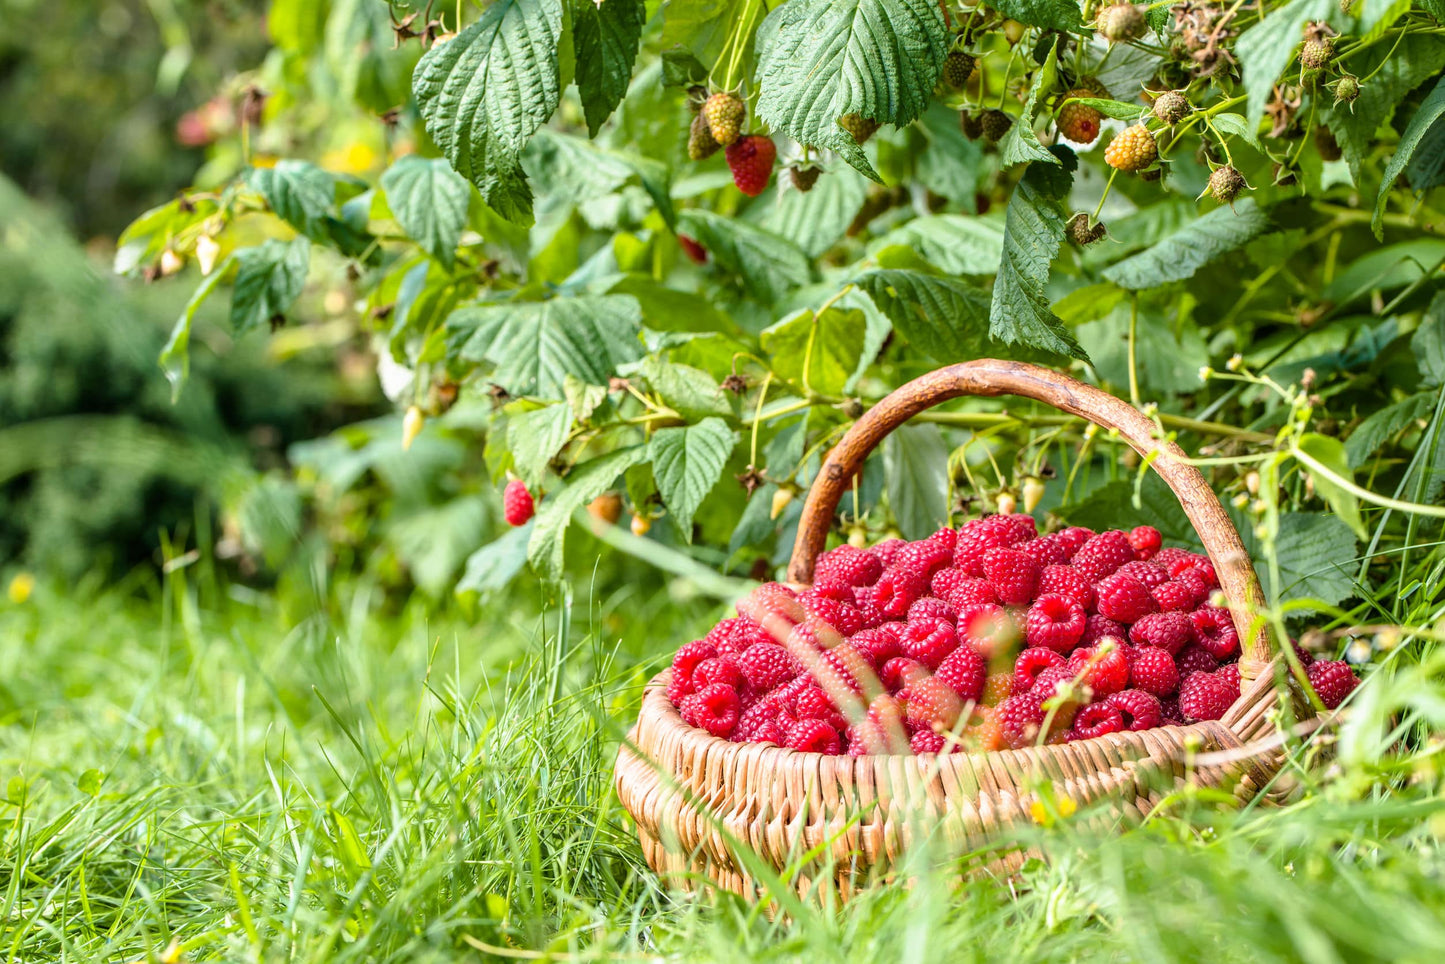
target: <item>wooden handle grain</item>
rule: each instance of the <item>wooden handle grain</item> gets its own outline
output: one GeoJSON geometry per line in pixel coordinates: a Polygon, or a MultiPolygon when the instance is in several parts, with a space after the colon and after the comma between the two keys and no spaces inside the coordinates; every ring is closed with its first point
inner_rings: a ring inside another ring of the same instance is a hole
{"type": "Polygon", "coordinates": [[[1202,474],[1184,461],[1186,454],[1173,442],[1158,438],[1156,424],[1131,404],[1058,372],[1027,363],[990,359],[979,359],[942,368],[903,385],[866,412],[829,453],[807,497],[788,571],[791,582],[810,583],[817,557],[825,547],[838,504],[868,455],[890,432],[921,411],[957,397],[1013,395],[1034,399],[1114,431],[1142,455],[1176,495],[1211,559],[1231,609],[1242,644],[1241,673],[1252,680],[1271,658],[1268,630],[1256,617],[1264,602],[1259,580],[1230,518],[1202,474]]]}

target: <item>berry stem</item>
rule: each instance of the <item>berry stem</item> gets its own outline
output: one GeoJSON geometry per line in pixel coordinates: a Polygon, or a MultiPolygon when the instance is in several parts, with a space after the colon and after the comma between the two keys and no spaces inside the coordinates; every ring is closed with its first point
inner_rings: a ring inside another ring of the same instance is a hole
{"type": "Polygon", "coordinates": [[[1141,407],[1137,373],[1137,332],[1138,310],[1138,297],[1136,292],[1130,299],[1130,313],[1127,348],[1130,401],[1136,407],[1141,407]]]}
{"type": "Polygon", "coordinates": [[[761,412],[769,387],[774,376],[773,372],[769,371],[759,391],[751,426],[750,452],[749,465],[756,466],[759,429],[762,422],[761,412]]]}
{"type": "Polygon", "coordinates": [[[1112,168],[1108,182],[1092,216],[1091,222],[1096,222],[1099,218],[1100,213],[1109,193],[1115,178],[1118,173],[1118,168],[1112,168]]]}

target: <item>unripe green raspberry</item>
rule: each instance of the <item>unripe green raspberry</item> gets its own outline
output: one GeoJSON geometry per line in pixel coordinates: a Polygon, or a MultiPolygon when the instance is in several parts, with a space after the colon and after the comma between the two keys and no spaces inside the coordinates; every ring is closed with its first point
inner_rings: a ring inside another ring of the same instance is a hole
{"type": "Polygon", "coordinates": [[[720,146],[727,147],[734,143],[739,137],[746,112],[746,107],[740,99],[730,94],[719,92],[709,97],[702,108],[702,116],[706,118],[709,129],[713,137],[720,146]]]}
{"type": "Polygon", "coordinates": [[[1325,37],[1307,40],[1302,46],[1300,54],[1301,65],[1307,70],[1319,70],[1325,68],[1330,62],[1333,56],[1333,42],[1331,38],[1325,37]]]}
{"type": "Polygon", "coordinates": [[[1120,171],[1129,172],[1141,171],[1153,164],[1158,155],[1157,146],[1153,135],[1144,124],[1140,123],[1127,128],[1114,137],[1105,150],[1105,162],[1120,171]]]}
{"type": "Polygon", "coordinates": [[[851,112],[839,118],[837,123],[852,136],[856,143],[860,145],[870,139],[880,126],[878,121],[851,112]]]}
{"type": "Polygon", "coordinates": [[[1138,39],[1145,31],[1147,24],[1143,10],[1139,7],[1129,3],[1115,3],[1103,8],[1097,15],[1097,24],[1099,32],[1112,43],[1122,43],[1138,39]]]}
{"type": "Polygon", "coordinates": [[[690,127],[687,149],[689,158],[695,161],[703,160],[715,154],[721,147],[711,133],[704,114],[700,113],[693,118],[690,127]]]}
{"type": "Polygon", "coordinates": [[[1210,176],[1206,193],[1222,203],[1230,203],[1237,197],[1242,189],[1247,186],[1243,175],[1231,165],[1225,165],[1216,169],[1210,176]]]}
{"type": "Polygon", "coordinates": [[[1090,216],[1084,212],[1079,212],[1074,215],[1066,225],[1066,235],[1071,242],[1082,247],[1093,243],[1103,238],[1107,233],[1105,226],[1102,222],[1090,224],[1090,216]]]}
{"type": "Polygon", "coordinates": [[[1191,112],[1192,108],[1188,101],[1182,92],[1170,90],[1159,95],[1155,100],[1153,106],[1153,112],[1156,118],[1166,125],[1171,127],[1179,123],[1191,112]]]}
{"type": "Polygon", "coordinates": [[[975,58],[963,51],[955,50],[949,53],[945,60],[942,73],[942,80],[947,87],[954,90],[959,90],[963,89],[976,66],[975,58]]]}
{"type": "Polygon", "coordinates": [[[1013,123],[1013,119],[1006,113],[997,109],[991,109],[983,112],[979,119],[982,134],[985,140],[992,142],[996,142],[1000,140],[1007,134],[1013,123]]]}
{"type": "Polygon", "coordinates": [[[1344,74],[1334,83],[1333,88],[1336,104],[1351,104],[1359,97],[1360,87],[1358,79],[1350,74],[1344,74]]]}

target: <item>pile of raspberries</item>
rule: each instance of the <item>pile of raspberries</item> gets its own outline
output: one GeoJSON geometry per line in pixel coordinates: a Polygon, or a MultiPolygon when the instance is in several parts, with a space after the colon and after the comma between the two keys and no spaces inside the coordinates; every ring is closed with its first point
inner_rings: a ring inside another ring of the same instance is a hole
{"type": "MultiPolygon", "coordinates": [[[[1221,718],[1240,695],[1239,638],[1206,556],[1162,545],[1159,531],[1149,526],[1098,533],[1078,526],[1040,536],[1031,515],[990,515],[914,542],[893,539],[865,549],[841,545],[818,558],[812,586],[801,593],[779,583],[763,584],[737,605],[739,616],[722,620],[704,638],[684,645],[674,657],[667,694],[688,724],[734,742],[756,742],[827,754],[935,753],[1019,748],[1221,718]]],[[[1314,690],[1327,708],[1338,707],[1358,681],[1345,662],[1317,661],[1298,651],[1314,690]]]]}

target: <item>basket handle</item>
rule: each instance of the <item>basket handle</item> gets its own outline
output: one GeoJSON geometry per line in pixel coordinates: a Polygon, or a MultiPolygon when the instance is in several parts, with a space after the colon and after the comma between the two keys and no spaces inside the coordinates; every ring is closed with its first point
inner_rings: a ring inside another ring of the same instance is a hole
{"type": "Polygon", "coordinates": [[[1241,674],[1252,680],[1272,656],[1267,626],[1250,632],[1253,616],[1265,603],[1256,572],[1228,515],[1200,471],[1182,460],[1188,456],[1174,443],[1156,438],[1156,424],[1131,404],[1060,373],[1028,363],[991,359],[980,359],[941,368],[901,386],[867,411],[829,453],[807,496],[787,574],[793,583],[810,584],[817,557],[824,548],[838,504],[868,455],[890,432],[920,412],[956,397],[1014,395],[1036,400],[1119,433],[1140,455],[1153,458],[1150,464],[1175,494],[1205,547],[1227,598],[1242,646],[1241,674]]]}

